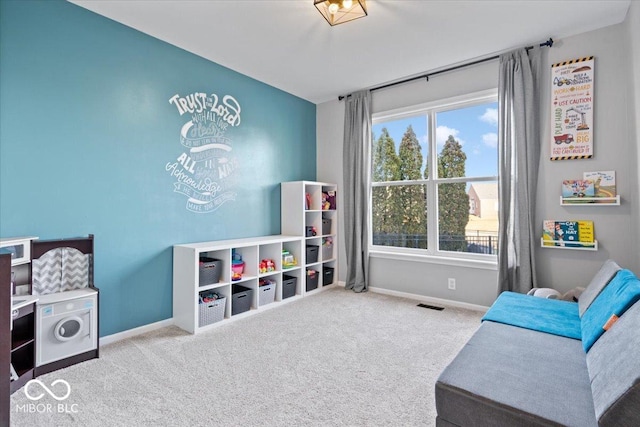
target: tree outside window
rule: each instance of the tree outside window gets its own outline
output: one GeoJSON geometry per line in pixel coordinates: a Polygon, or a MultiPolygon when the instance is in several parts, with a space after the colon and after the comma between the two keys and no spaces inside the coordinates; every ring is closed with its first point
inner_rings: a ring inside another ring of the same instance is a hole
{"type": "Polygon", "coordinates": [[[371,230],[373,246],[397,249],[423,250],[426,254],[463,252],[483,256],[496,254],[498,222],[497,207],[497,103],[494,96],[471,100],[464,100],[458,104],[445,107],[437,105],[408,112],[396,117],[374,118],[372,144],[371,230]],[[438,208],[431,213],[428,206],[438,208]]]}

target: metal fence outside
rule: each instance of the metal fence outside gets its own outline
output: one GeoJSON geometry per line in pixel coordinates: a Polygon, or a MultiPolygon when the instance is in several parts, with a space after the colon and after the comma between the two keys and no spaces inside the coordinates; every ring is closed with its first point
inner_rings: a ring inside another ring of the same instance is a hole
{"type": "MultiPolygon", "coordinates": [[[[439,250],[476,253],[489,254],[498,254],[498,240],[497,236],[475,236],[453,235],[439,235],[439,250]]],[[[373,245],[426,249],[427,247],[427,234],[383,233],[373,233],[373,245]]]]}

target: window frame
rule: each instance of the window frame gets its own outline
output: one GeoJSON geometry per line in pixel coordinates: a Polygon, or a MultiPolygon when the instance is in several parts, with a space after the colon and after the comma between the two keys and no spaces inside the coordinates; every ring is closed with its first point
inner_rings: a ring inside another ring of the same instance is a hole
{"type": "MultiPolygon", "coordinates": [[[[496,176],[437,178],[437,163],[438,149],[436,141],[436,117],[438,113],[487,103],[498,102],[498,89],[486,90],[381,112],[372,114],[372,125],[388,121],[418,116],[422,114],[426,115],[429,138],[427,160],[429,168],[429,178],[416,180],[373,182],[371,175],[369,187],[368,237],[369,241],[368,250],[372,256],[403,260],[410,259],[441,264],[458,265],[495,269],[498,261],[497,254],[485,254],[439,250],[439,210],[437,192],[437,185],[451,183],[488,182],[499,181],[499,168],[496,176]],[[377,245],[373,245],[373,223],[372,219],[373,199],[373,187],[399,186],[403,185],[425,185],[427,205],[427,249],[407,248],[377,245]]],[[[375,141],[372,139],[371,144],[372,152],[375,141]]],[[[501,205],[499,200],[499,211],[501,205]]]]}

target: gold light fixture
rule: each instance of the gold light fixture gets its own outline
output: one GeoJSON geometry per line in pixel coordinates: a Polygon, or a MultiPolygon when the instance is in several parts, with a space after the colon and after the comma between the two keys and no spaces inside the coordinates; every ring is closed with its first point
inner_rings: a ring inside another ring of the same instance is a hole
{"type": "Polygon", "coordinates": [[[360,18],[368,15],[365,0],[314,0],[314,5],[330,25],[333,26],[360,18]]]}

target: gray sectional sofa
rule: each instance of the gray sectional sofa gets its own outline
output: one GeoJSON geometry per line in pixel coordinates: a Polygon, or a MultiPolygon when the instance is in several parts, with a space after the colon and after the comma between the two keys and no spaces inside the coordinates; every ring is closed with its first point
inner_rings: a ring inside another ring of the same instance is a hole
{"type": "Polygon", "coordinates": [[[500,296],[485,316],[478,330],[441,374],[435,386],[437,416],[435,425],[442,426],[640,426],[640,301],[640,281],[631,273],[609,259],[601,268],[576,303],[552,300],[518,294],[500,296]],[[508,313],[512,305],[516,326],[500,319],[495,313],[508,313]],[[570,338],[571,332],[564,331],[563,323],[572,323],[582,336],[570,338]],[[520,302],[538,306],[537,311],[520,306],[520,302]],[[540,314],[539,307],[545,310],[552,314],[540,314]],[[558,318],[558,310],[565,313],[558,318]]]}

